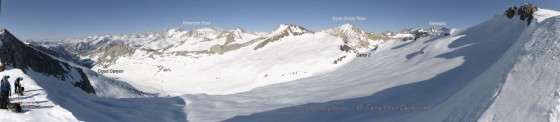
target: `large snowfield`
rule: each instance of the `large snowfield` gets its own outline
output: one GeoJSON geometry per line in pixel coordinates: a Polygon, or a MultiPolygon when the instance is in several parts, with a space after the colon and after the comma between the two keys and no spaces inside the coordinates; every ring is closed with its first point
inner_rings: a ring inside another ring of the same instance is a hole
{"type": "MultiPolygon", "coordinates": [[[[177,56],[147,58],[151,53],[137,51],[128,56],[121,57],[108,67],[112,69],[124,69],[125,73],[117,74],[99,74],[95,72],[105,67],[96,66],[91,69],[72,64],[72,66],[84,69],[97,94],[89,94],[60,79],[30,70],[26,74],[19,69],[8,66],[0,75],[9,75],[12,83],[16,77],[23,77],[24,96],[11,95],[11,102],[22,103],[23,112],[15,113],[0,109],[0,121],[193,121],[197,122],[230,121],[400,121],[520,121],[560,121],[560,16],[560,12],[540,8],[534,15],[534,21],[529,25],[517,16],[509,19],[500,14],[467,29],[451,29],[449,35],[432,35],[414,40],[402,41],[398,39],[384,41],[366,40],[368,47],[357,52],[369,55],[359,57],[354,53],[341,51],[339,46],[345,44],[344,39],[330,34],[333,30],[310,32],[294,25],[282,25],[265,37],[273,38],[288,33],[286,37],[270,42],[261,48],[255,48],[260,42],[219,55],[201,55],[197,58],[177,56]],[[341,59],[337,64],[332,62],[341,59]]],[[[170,48],[171,51],[191,49],[206,49],[226,42],[225,38],[208,41],[197,40],[170,48]]],[[[165,35],[173,39],[158,42],[152,41],[146,46],[153,49],[172,46],[186,32],[171,28],[170,32],[179,35],[165,35]]],[[[346,24],[338,27],[345,34],[349,34],[350,44],[356,45],[362,43],[364,32],[352,30],[352,25],[346,24]]],[[[238,43],[246,43],[258,38],[259,34],[249,34],[237,28],[238,43]]],[[[216,29],[192,29],[206,32],[197,36],[217,37],[216,29]]],[[[80,77],[76,71],[70,70],[71,76],[80,77]]]]}
{"type": "Polygon", "coordinates": [[[187,103],[187,120],[192,121],[338,121],[533,121],[537,120],[548,121],[557,121],[558,111],[558,78],[558,50],[559,46],[558,19],[558,12],[542,9],[535,14],[537,21],[528,26],[526,22],[517,18],[509,19],[498,15],[485,22],[464,30],[453,30],[450,36],[437,36],[409,42],[399,41],[389,41],[383,44],[368,58],[356,58],[344,66],[332,72],[288,82],[260,87],[247,92],[225,95],[214,95],[196,94],[183,96],[187,103]]]}

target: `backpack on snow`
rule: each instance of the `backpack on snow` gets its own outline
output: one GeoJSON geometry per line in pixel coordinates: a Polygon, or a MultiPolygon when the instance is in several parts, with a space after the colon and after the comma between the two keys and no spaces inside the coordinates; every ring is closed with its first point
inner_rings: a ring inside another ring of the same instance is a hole
{"type": "Polygon", "coordinates": [[[9,110],[13,112],[14,112],[18,113],[22,111],[22,107],[21,107],[20,103],[8,103],[7,107],[8,109],[9,110]]]}
{"type": "Polygon", "coordinates": [[[18,94],[22,96],[23,96],[24,87],[20,87],[17,92],[16,94],[18,94]]]}

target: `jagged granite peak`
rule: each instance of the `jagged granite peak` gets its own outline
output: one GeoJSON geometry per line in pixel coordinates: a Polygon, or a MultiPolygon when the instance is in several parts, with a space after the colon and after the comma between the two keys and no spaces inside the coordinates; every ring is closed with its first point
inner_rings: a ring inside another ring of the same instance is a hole
{"type": "Polygon", "coordinates": [[[251,34],[251,33],[243,29],[238,27],[239,28],[237,28],[230,33],[231,34],[233,35],[229,35],[227,36],[232,36],[236,39],[243,39],[243,34],[251,34]]]}
{"type": "MultiPolygon", "coordinates": [[[[72,66],[65,62],[56,59],[23,43],[8,31],[3,28],[0,33],[0,44],[0,60],[5,66],[9,66],[20,69],[27,74],[30,70],[50,76],[52,76],[64,81],[69,81],[75,86],[80,88],[87,93],[95,94],[95,91],[89,80],[82,69],[77,67],[72,66]]],[[[37,80],[38,83],[42,80],[37,80]]]]}
{"type": "Polygon", "coordinates": [[[246,38],[245,36],[249,35],[252,36],[257,36],[257,35],[247,31],[239,27],[234,30],[230,30],[228,34],[226,36],[225,34],[226,40],[227,41],[223,44],[226,45],[230,44],[236,41],[237,40],[242,40],[246,38]]]}
{"type": "Polygon", "coordinates": [[[242,28],[238,27],[237,27],[234,31],[238,33],[251,33],[242,28]]]}
{"type": "Polygon", "coordinates": [[[336,27],[332,29],[328,29],[323,31],[332,35],[335,36],[342,38],[345,44],[346,45],[352,47],[353,49],[364,48],[371,48],[370,45],[370,41],[372,41],[374,37],[372,34],[365,31],[354,25],[347,23],[336,27]]]}
{"type": "Polygon", "coordinates": [[[253,49],[256,50],[263,47],[269,43],[277,41],[285,37],[290,36],[299,36],[305,34],[312,33],[314,32],[310,31],[303,27],[291,24],[281,24],[273,31],[268,35],[266,39],[257,45],[257,46],[253,49]]]}
{"type": "Polygon", "coordinates": [[[312,31],[310,31],[307,29],[303,27],[292,24],[281,24],[273,31],[269,34],[270,37],[284,35],[288,34],[289,35],[301,35],[307,33],[312,33],[312,31]]]}

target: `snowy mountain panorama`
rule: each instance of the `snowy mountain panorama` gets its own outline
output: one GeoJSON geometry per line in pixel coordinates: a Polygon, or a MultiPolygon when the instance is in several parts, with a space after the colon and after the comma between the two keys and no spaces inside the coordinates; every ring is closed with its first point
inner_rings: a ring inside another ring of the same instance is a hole
{"type": "Polygon", "coordinates": [[[43,41],[31,42],[31,45],[43,51],[67,60],[73,61],[84,66],[90,66],[93,71],[108,77],[121,80],[131,84],[137,88],[151,92],[175,96],[187,94],[196,94],[200,93],[218,95],[230,94],[248,91],[254,88],[279,83],[291,81],[336,70],[356,57],[356,53],[370,54],[379,44],[392,38],[386,35],[373,35],[351,24],[346,24],[327,30],[313,32],[303,27],[291,24],[282,24],[269,33],[260,34],[247,31],[240,28],[233,30],[225,30],[217,28],[193,28],[187,31],[180,28],[176,28],[157,33],[150,33],[135,35],[118,35],[94,36],[83,39],[73,40],[43,41]]]}
{"type": "Polygon", "coordinates": [[[11,76],[6,80],[13,84],[16,78],[23,78],[21,85],[26,88],[22,94],[12,94],[7,101],[21,105],[22,110],[18,112],[0,110],[0,121],[201,121],[205,122],[224,121],[430,121],[560,121],[560,12],[536,7],[530,4],[513,6],[480,23],[466,29],[452,28],[410,28],[395,32],[368,32],[359,27],[349,23],[321,30],[311,30],[295,24],[281,24],[269,32],[253,32],[240,28],[230,30],[213,27],[194,28],[190,29],[175,28],[162,31],[127,35],[101,35],[78,39],[21,41],[8,30],[4,29],[0,31],[0,62],[3,68],[0,76],[11,76]]]}

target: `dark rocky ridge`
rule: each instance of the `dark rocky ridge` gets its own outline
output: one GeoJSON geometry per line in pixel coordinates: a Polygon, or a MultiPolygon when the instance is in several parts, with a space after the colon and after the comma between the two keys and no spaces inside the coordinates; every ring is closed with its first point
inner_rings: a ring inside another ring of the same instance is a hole
{"type": "MultiPolygon", "coordinates": [[[[50,56],[31,47],[25,44],[15,37],[8,30],[2,29],[1,31],[3,32],[0,36],[2,42],[0,42],[0,60],[4,65],[9,66],[20,69],[27,74],[29,69],[33,70],[33,71],[55,77],[65,81],[75,79],[81,79],[78,81],[73,81],[73,85],[80,88],[87,93],[95,94],[95,91],[89,80],[82,69],[75,67],[71,66],[65,62],[60,61],[55,59],[50,56]],[[80,76],[79,78],[69,78],[73,76],[69,74],[72,69],[78,72],[80,76]]],[[[37,82],[41,82],[41,80],[36,78],[37,82]]]]}

